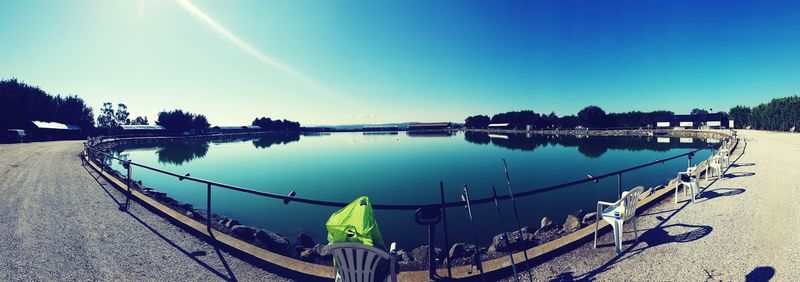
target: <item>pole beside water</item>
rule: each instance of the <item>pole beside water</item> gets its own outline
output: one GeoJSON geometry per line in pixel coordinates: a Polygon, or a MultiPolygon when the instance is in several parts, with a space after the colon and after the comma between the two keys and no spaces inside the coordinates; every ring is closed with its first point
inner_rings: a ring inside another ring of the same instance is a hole
{"type": "MultiPolygon", "coordinates": [[[[450,246],[449,240],[448,227],[446,210],[445,201],[445,195],[444,190],[443,181],[440,181],[440,188],[441,208],[443,221],[444,237],[445,248],[442,250],[449,250],[450,246]]],[[[446,260],[447,264],[448,278],[452,278],[451,261],[450,257],[446,260]]]]}
{"type": "Polygon", "coordinates": [[[515,281],[519,282],[519,277],[518,277],[516,268],[516,264],[513,257],[513,248],[511,248],[511,244],[509,238],[508,239],[509,234],[506,229],[503,217],[501,211],[497,196],[496,190],[494,185],[491,186],[492,192],[492,197],[493,197],[501,228],[502,236],[508,249],[508,253],[515,281]]]}
{"type": "MultiPolygon", "coordinates": [[[[519,233],[520,240],[522,235],[522,226],[520,221],[517,207],[514,195],[510,178],[510,174],[508,168],[506,160],[502,159],[507,180],[509,194],[512,204],[513,210],[519,233]]],[[[526,249],[523,253],[525,261],[526,272],[528,273],[529,278],[532,282],[532,276],[528,260],[529,260],[526,249]]]]}

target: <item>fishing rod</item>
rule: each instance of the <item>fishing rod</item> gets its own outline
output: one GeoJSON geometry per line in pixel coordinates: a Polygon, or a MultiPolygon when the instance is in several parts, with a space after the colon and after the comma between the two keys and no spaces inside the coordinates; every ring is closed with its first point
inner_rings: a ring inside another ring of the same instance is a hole
{"type": "MultiPolygon", "coordinates": [[[[470,203],[468,191],[468,187],[465,183],[462,196],[461,197],[462,201],[466,203],[465,207],[468,213],[471,229],[475,246],[476,246],[476,251],[473,255],[473,265],[477,268],[480,273],[481,281],[485,281],[482,264],[481,263],[480,253],[478,248],[479,244],[478,238],[473,219],[470,203]]],[[[472,265],[467,273],[472,274],[472,265]]]]}
{"type": "MultiPolygon", "coordinates": [[[[441,207],[443,222],[445,248],[450,248],[447,219],[445,201],[445,195],[444,190],[443,181],[440,181],[440,189],[441,207]]],[[[450,257],[446,261],[447,265],[448,277],[450,279],[452,278],[451,261],[450,257]]]]}
{"type": "Polygon", "coordinates": [[[516,266],[513,256],[513,251],[508,237],[509,235],[505,226],[497,196],[496,190],[494,185],[492,185],[492,195],[496,208],[502,231],[502,235],[506,245],[508,249],[508,254],[510,259],[512,270],[514,275],[515,281],[519,282],[519,278],[517,273],[516,266]]]}
{"type": "MultiPolygon", "coordinates": [[[[514,195],[510,178],[509,170],[508,169],[506,160],[503,158],[502,160],[507,180],[509,194],[511,201],[519,234],[519,240],[522,241],[523,231],[522,225],[519,218],[518,211],[514,195]]],[[[528,273],[529,279],[531,281],[533,281],[529,263],[529,259],[527,254],[527,250],[523,249],[523,253],[525,261],[526,272],[528,273]]]]}

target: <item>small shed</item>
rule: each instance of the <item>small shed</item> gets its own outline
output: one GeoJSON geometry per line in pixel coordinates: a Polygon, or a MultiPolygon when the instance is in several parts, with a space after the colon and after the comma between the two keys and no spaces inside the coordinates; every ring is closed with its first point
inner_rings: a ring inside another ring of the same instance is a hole
{"type": "Polygon", "coordinates": [[[708,114],[682,115],[674,115],[660,119],[656,123],[656,127],[663,128],[672,126],[684,128],[700,128],[704,126],[711,128],[723,128],[729,123],[723,114],[717,113],[710,113],[708,114]]]}
{"type": "Polygon", "coordinates": [[[254,126],[252,125],[246,126],[246,125],[244,126],[214,126],[210,128],[209,132],[222,133],[243,132],[247,132],[260,131],[262,127],[258,126],[254,126]]]}
{"type": "Polygon", "coordinates": [[[157,125],[120,125],[119,127],[118,134],[123,135],[149,136],[154,136],[162,134],[167,131],[163,126],[157,125]]]}
{"type": "Polygon", "coordinates": [[[510,124],[511,123],[493,123],[488,125],[488,129],[511,129],[510,124]]]}
{"type": "Polygon", "coordinates": [[[36,140],[40,141],[59,140],[80,139],[85,137],[80,126],[55,122],[39,121],[31,121],[31,126],[27,128],[26,132],[29,136],[28,139],[36,140]]]}

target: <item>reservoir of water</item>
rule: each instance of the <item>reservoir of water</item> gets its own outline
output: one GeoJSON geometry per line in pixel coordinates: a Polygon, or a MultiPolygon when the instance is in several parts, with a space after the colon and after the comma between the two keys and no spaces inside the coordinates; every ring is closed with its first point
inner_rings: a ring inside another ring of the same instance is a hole
{"type": "MultiPolygon", "coordinates": [[[[247,138],[126,145],[115,147],[116,153],[135,162],[178,173],[277,194],[297,193],[297,197],[346,202],[363,195],[368,196],[374,204],[427,204],[440,202],[439,182],[444,181],[447,201],[459,201],[464,184],[468,185],[473,199],[491,196],[491,185],[495,185],[500,196],[508,194],[502,159],[507,159],[515,193],[598,175],[707,147],[712,140],[659,137],[593,137],[526,135],[502,135],[479,133],[415,134],[398,133],[271,134],[247,138]]],[[[314,206],[295,202],[284,205],[282,201],[214,187],[212,199],[213,210],[216,214],[237,219],[242,223],[280,233],[294,241],[294,235],[301,231],[313,236],[317,242],[326,243],[325,221],[339,208],[314,206]]],[[[595,182],[516,199],[522,223],[535,230],[544,215],[562,225],[567,214],[579,209],[589,212],[595,210],[597,201],[616,201],[618,180],[614,177],[595,182]]],[[[427,242],[427,228],[416,224],[411,211],[379,211],[375,213],[386,243],[397,242],[399,247],[408,250],[427,242]]],[[[146,186],[166,193],[174,199],[204,209],[206,201],[205,184],[183,181],[134,166],[132,177],[146,186]]],[[[623,174],[623,190],[640,185],[647,187],[664,184],[688,165],[685,157],[623,174]]],[[[473,211],[480,239],[488,247],[492,236],[502,232],[493,203],[474,206],[473,211]]],[[[465,208],[449,208],[447,212],[451,242],[473,242],[465,208]]],[[[506,227],[515,226],[510,201],[501,201],[506,227]]],[[[695,162],[706,159],[711,151],[703,150],[696,155],[695,162]]],[[[123,172],[121,165],[114,163],[114,168],[123,172]]]]}

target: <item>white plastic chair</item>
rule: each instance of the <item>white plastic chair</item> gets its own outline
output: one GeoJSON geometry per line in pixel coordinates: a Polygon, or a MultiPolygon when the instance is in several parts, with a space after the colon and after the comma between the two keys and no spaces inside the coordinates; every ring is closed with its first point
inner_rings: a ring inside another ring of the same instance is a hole
{"type": "Polygon", "coordinates": [[[683,185],[685,194],[691,194],[692,197],[690,202],[694,203],[696,196],[699,192],[699,188],[698,179],[693,176],[691,172],[687,168],[687,172],[679,172],[677,175],[678,184],[675,188],[675,201],[676,205],[678,202],[679,188],[683,185]]]}
{"type": "Polygon", "coordinates": [[[597,236],[600,216],[611,225],[613,229],[615,244],[615,250],[617,254],[621,253],[622,238],[623,230],[623,224],[627,221],[631,221],[633,225],[635,238],[638,243],[638,230],[636,226],[636,210],[639,199],[645,187],[639,186],[622,193],[621,199],[613,203],[599,201],[597,205],[597,212],[595,226],[594,247],[597,248],[597,236]],[[618,213],[619,218],[616,217],[618,213]]]}
{"type": "Polygon", "coordinates": [[[721,162],[722,166],[727,168],[728,167],[730,166],[730,150],[727,148],[723,148],[725,149],[720,149],[718,152],[718,156],[722,157],[721,158],[721,162]]]}
{"type": "Polygon", "coordinates": [[[332,254],[334,260],[336,275],[335,281],[340,282],[371,282],[375,281],[376,271],[381,262],[385,262],[389,264],[389,272],[385,281],[397,282],[397,272],[395,266],[396,262],[396,258],[394,254],[395,248],[395,243],[391,243],[390,253],[374,247],[358,243],[336,243],[324,246],[322,252],[332,254]]]}
{"type": "Polygon", "coordinates": [[[715,171],[714,175],[718,180],[721,176],[722,172],[722,157],[716,155],[709,158],[707,167],[706,169],[705,180],[708,180],[709,176],[713,170],[714,173],[715,171]]]}

